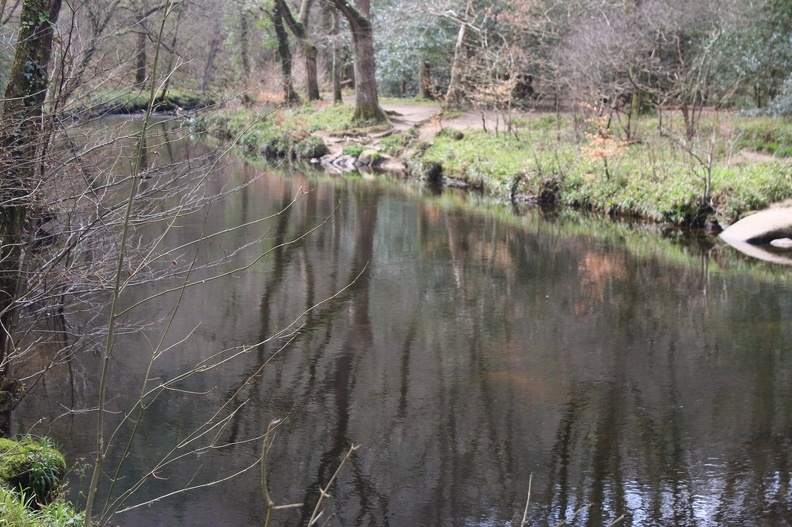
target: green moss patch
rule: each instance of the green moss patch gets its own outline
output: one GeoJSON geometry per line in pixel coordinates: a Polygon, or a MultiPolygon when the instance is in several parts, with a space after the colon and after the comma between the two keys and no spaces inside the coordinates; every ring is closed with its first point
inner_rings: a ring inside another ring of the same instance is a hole
{"type": "Polygon", "coordinates": [[[19,490],[28,499],[32,499],[34,504],[42,506],[52,501],[56,498],[61,487],[61,481],[66,471],[66,464],[63,456],[48,439],[36,440],[28,436],[15,440],[0,438],[0,480],[11,489],[19,490]]]}

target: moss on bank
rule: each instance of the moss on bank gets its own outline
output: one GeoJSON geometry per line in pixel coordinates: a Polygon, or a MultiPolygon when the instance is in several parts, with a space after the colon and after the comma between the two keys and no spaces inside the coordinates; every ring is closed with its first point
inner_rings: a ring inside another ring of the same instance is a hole
{"type": "MultiPolygon", "coordinates": [[[[769,152],[760,139],[778,143],[792,128],[785,119],[747,117],[739,114],[714,113],[701,119],[701,140],[686,141],[680,137],[685,125],[675,116],[647,117],[632,125],[628,141],[618,121],[603,129],[601,121],[569,115],[526,115],[512,121],[511,131],[493,131],[444,129],[428,142],[420,143],[414,130],[393,135],[382,141],[379,150],[400,156],[413,176],[434,180],[452,181],[478,189],[501,200],[552,203],[611,215],[684,225],[704,225],[715,222],[730,223],[746,212],[792,197],[792,160],[781,157],[782,151],[776,148],[777,158],[764,155],[743,156],[741,150],[769,152]]],[[[269,158],[298,157],[299,144],[315,132],[355,135],[362,131],[350,129],[353,108],[346,106],[306,107],[255,115],[248,111],[211,113],[201,122],[207,131],[224,139],[239,139],[246,155],[259,155],[269,158]]]]}
{"type": "MultiPolygon", "coordinates": [[[[102,116],[112,114],[134,114],[143,112],[147,109],[149,101],[149,91],[142,89],[126,89],[122,90],[110,90],[101,92],[83,104],[78,104],[76,108],[68,113],[83,116],[102,116]]],[[[191,111],[207,107],[213,105],[215,101],[211,96],[182,90],[170,90],[164,95],[158,95],[155,100],[155,111],[162,112],[191,111]]]]}
{"type": "Polygon", "coordinates": [[[54,500],[58,495],[61,485],[61,480],[66,471],[66,464],[63,456],[48,439],[36,440],[29,436],[25,436],[17,440],[0,438],[0,481],[13,490],[17,490],[27,498],[32,500],[37,504],[44,505],[54,500]]]}
{"type": "Polygon", "coordinates": [[[11,527],[78,527],[84,524],[84,513],[79,511],[69,502],[58,499],[38,509],[30,508],[22,495],[12,490],[0,486],[0,525],[11,527]]]}
{"type": "Polygon", "coordinates": [[[28,435],[14,440],[0,438],[0,524],[16,527],[61,527],[82,525],[84,521],[84,513],[77,511],[72,504],[64,500],[61,481],[66,472],[66,464],[63,456],[47,438],[36,440],[28,435]]]}
{"type": "Polygon", "coordinates": [[[352,112],[349,106],[330,106],[320,110],[310,104],[299,108],[266,109],[255,112],[243,109],[217,111],[201,116],[196,124],[197,128],[219,139],[238,141],[244,156],[255,157],[260,156],[269,160],[288,159],[307,159],[318,158],[328,153],[327,147],[319,137],[311,134],[321,131],[327,133],[340,133],[349,128],[352,117],[352,112]]]}

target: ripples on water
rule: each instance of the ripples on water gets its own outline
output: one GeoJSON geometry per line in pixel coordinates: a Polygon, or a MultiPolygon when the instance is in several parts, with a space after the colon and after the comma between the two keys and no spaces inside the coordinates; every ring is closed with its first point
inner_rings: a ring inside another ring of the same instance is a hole
{"type": "MultiPolygon", "coordinates": [[[[628,525],[790,525],[791,344],[789,269],[745,260],[714,239],[698,245],[671,241],[650,230],[591,220],[549,218],[534,210],[519,216],[491,208],[468,208],[449,195],[421,198],[397,185],[360,180],[293,174],[261,176],[230,199],[212,206],[206,225],[213,232],[281,210],[301,188],[314,190],[263,228],[245,229],[205,243],[199,257],[211,259],[265,234],[240,260],[271,249],[271,255],[251,269],[187,292],[167,343],[191,337],[157,359],[152,377],[171,378],[208,355],[245,346],[249,352],[218,369],[192,378],[154,402],[143,421],[122,482],[144,474],[151,464],[227,399],[246,404],[218,431],[218,445],[237,443],[234,447],[199,452],[163,469],[131,503],[252,466],[260,453],[261,441],[243,442],[263,433],[270,419],[286,417],[270,456],[270,489],[278,503],[313,501],[350,444],[361,444],[326,504],[334,526],[503,525],[522,514],[529,475],[533,474],[531,525],[555,524],[590,503],[574,525],[606,525],[624,512],[628,525]],[[300,331],[259,345],[297,318],[300,331]],[[304,240],[274,249],[327,219],[327,224],[304,240]]],[[[119,515],[121,525],[250,525],[264,522],[257,468],[232,481],[119,515]]],[[[73,393],[72,376],[54,374],[19,410],[19,428],[54,436],[73,460],[92,455],[90,415],[63,416],[64,393],[73,393]]],[[[139,389],[151,345],[160,337],[154,329],[119,341],[111,391],[114,409],[122,413],[139,389]]],[[[76,406],[93,407],[96,357],[84,354],[71,370],[82,384],[76,406]]],[[[253,178],[261,172],[236,163],[208,183],[210,189],[253,178]]],[[[186,242],[204,223],[189,219],[168,238],[170,245],[186,242]]],[[[307,509],[279,513],[278,524],[293,525],[306,519],[307,509]]],[[[172,296],[147,306],[145,315],[170,309],[172,296]]],[[[141,298],[154,290],[139,288],[130,293],[141,298]]]]}

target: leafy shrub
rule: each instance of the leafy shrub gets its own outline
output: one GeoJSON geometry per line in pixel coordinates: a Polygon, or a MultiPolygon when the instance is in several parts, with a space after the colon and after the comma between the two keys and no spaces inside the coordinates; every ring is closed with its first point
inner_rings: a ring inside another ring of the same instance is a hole
{"type": "Polygon", "coordinates": [[[294,144],[294,151],[297,157],[301,159],[309,159],[320,158],[330,152],[327,146],[321,138],[314,136],[308,136],[294,144]]]}
{"type": "Polygon", "coordinates": [[[403,132],[393,134],[381,140],[380,145],[384,152],[390,155],[394,155],[403,149],[409,147],[418,137],[419,134],[416,128],[411,128],[403,132]]]}
{"type": "Polygon", "coordinates": [[[60,482],[66,470],[65,460],[48,438],[37,441],[26,435],[17,441],[0,438],[0,480],[7,482],[12,489],[19,489],[26,499],[32,499],[34,504],[44,505],[52,501],[57,495],[60,488],[60,482]]]}
{"type": "Polygon", "coordinates": [[[351,144],[344,147],[342,151],[342,155],[348,155],[352,156],[357,157],[363,152],[365,146],[358,144],[351,144]]]}
{"type": "Polygon", "coordinates": [[[12,490],[0,486],[0,525],[12,527],[78,527],[84,525],[85,512],[78,512],[72,504],[61,499],[57,499],[37,510],[30,509],[24,496],[12,490]]]}

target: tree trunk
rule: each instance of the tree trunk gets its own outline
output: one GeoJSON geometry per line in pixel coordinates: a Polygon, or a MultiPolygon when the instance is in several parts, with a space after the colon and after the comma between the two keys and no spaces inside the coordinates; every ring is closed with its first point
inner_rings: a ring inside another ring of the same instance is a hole
{"type": "Polygon", "coordinates": [[[298,18],[294,17],[288,5],[285,0],[275,0],[275,6],[282,16],[287,25],[295,37],[299,42],[305,59],[306,81],[306,95],[309,100],[317,100],[321,99],[318,84],[317,61],[318,51],[316,45],[311,40],[307,30],[308,17],[312,0],[303,0],[301,6],[298,18]]]}
{"type": "Polygon", "coordinates": [[[327,54],[326,69],[328,76],[332,81],[333,99],[333,104],[343,104],[342,90],[343,72],[343,45],[340,36],[340,14],[331,3],[325,2],[323,6],[322,19],[326,27],[326,32],[329,38],[330,48],[329,53],[327,54]]]}
{"type": "Polygon", "coordinates": [[[135,79],[134,83],[135,87],[142,88],[146,82],[147,56],[147,44],[148,36],[144,21],[145,19],[145,15],[141,15],[138,21],[136,50],[135,71],[135,79]]]}
{"type": "Polygon", "coordinates": [[[239,21],[239,37],[241,73],[241,78],[242,92],[241,99],[244,106],[249,106],[254,102],[249,93],[249,82],[251,71],[248,42],[249,40],[249,32],[248,19],[249,13],[245,10],[241,10],[239,21]]]}
{"type": "MultiPolygon", "coordinates": [[[[457,37],[451,71],[451,77],[446,95],[446,103],[452,107],[460,107],[463,97],[462,78],[467,60],[468,23],[462,20],[457,37]]],[[[465,19],[467,20],[470,14],[472,8],[472,4],[469,0],[466,8],[465,19]]]]}
{"type": "Polygon", "coordinates": [[[361,122],[387,122],[387,116],[379,105],[375,72],[373,37],[373,29],[368,17],[370,8],[369,0],[356,0],[357,6],[353,6],[348,0],[332,0],[333,3],[345,17],[350,25],[353,42],[356,105],[353,120],[361,122]]]}
{"type": "Polygon", "coordinates": [[[206,63],[203,74],[201,85],[201,92],[204,93],[206,92],[210,83],[214,67],[214,64],[221,42],[220,38],[218,36],[220,28],[220,20],[218,19],[216,23],[215,30],[209,44],[209,50],[206,63]]]}
{"type": "Polygon", "coordinates": [[[16,50],[6,89],[3,110],[3,127],[0,133],[0,144],[3,150],[0,160],[0,250],[0,436],[9,436],[11,432],[11,403],[18,385],[12,375],[12,353],[14,346],[14,322],[17,308],[15,301],[21,291],[23,278],[21,268],[24,258],[24,234],[27,209],[33,206],[36,175],[40,163],[43,108],[49,81],[48,73],[54,30],[61,7],[61,0],[25,0],[22,9],[16,50]]]}
{"type": "Polygon", "coordinates": [[[433,89],[429,65],[421,57],[419,60],[419,94],[420,98],[429,100],[433,98],[433,89]]]}
{"type": "Polygon", "coordinates": [[[134,83],[135,87],[141,88],[145,85],[146,79],[146,65],[147,61],[146,44],[147,36],[142,32],[138,34],[136,50],[136,58],[135,79],[134,83]]]}
{"type": "Polygon", "coordinates": [[[281,13],[278,9],[274,9],[268,13],[271,19],[275,30],[276,38],[278,44],[277,49],[280,62],[283,79],[283,85],[284,99],[287,104],[300,103],[300,97],[293,88],[291,64],[292,58],[291,51],[288,44],[288,36],[283,21],[281,13]]]}
{"type": "Polygon", "coordinates": [[[169,49],[170,52],[168,65],[165,72],[166,77],[164,81],[158,99],[163,102],[166,98],[172,76],[173,69],[176,56],[176,47],[178,39],[178,29],[185,10],[182,8],[177,7],[178,13],[173,29],[173,34],[169,49]]]}

